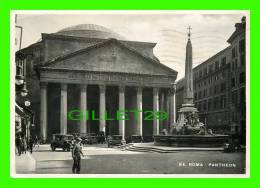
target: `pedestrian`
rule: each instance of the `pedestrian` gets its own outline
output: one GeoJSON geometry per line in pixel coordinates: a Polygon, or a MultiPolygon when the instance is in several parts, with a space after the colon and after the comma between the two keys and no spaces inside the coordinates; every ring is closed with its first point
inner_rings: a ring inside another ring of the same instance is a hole
{"type": "Polygon", "coordinates": [[[15,140],[15,142],[17,150],[19,157],[21,154],[21,144],[22,146],[21,136],[17,136],[15,140]]]}
{"type": "Polygon", "coordinates": [[[37,135],[35,137],[34,143],[35,147],[37,145],[39,149],[39,141],[37,135]]]}
{"type": "Polygon", "coordinates": [[[26,154],[27,146],[26,138],[24,136],[22,139],[22,148],[21,146],[22,150],[23,151],[21,152],[26,154]]]}
{"type": "Polygon", "coordinates": [[[34,142],[32,138],[33,137],[30,137],[28,145],[30,153],[32,153],[33,149],[34,142]]]}
{"type": "Polygon", "coordinates": [[[72,150],[72,154],[73,162],[72,172],[75,173],[79,174],[80,173],[81,163],[81,156],[84,157],[84,155],[82,151],[82,146],[81,148],[80,142],[82,141],[81,138],[76,138],[76,140],[72,150]]]}

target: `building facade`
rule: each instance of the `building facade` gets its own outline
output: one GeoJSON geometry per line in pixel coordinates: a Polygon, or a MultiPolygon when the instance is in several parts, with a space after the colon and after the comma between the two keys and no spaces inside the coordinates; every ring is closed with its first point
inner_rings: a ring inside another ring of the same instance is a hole
{"type": "MultiPolygon", "coordinates": [[[[213,56],[194,68],[193,67],[194,83],[194,102],[199,112],[200,120],[205,123],[208,129],[212,129],[216,133],[221,133],[238,135],[242,143],[245,143],[246,123],[245,125],[246,111],[246,106],[245,95],[246,91],[245,86],[245,28],[246,25],[245,18],[243,17],[240,23],[235,24],[235,30],[227,41],[230,45],[229,46],[213,56]]],[[[182,79],[177,82],[176,103],[177,110],[180,108],[183,100],[184,84],[184,79],[182,79]]]]}
{"type": "MultiPolygon", "coordinates": [[[[63,29],[57,33],[47,34],[42,34],[42,40],[18,51],[26,56],[27,87],[31,90],[30,96],[32,109],[35,113],[35,126],[42,140],[50,140],[53,133],[94,133],[103,132],[107,135],[121,134],[124,138],[132,135],[151,136],[160,132],[163,128],[167,128],[170,123],[174,121],[174,94],[173,85],[177,76],[177,72],[160,63],[160,62],[153,54],[153,49],[156,44],[143,42],[127,41],[119,35],[108,29],[101,26],[88,24],[89,25],[79,25],[63,29]],[[146,120],[147,115],[145,111],[151,111],[156,112],[161,110],[165,111],[169,114],[169,118],[162,121],[157,118],[146,120]],[[114,116],[118,116],[118,110],[123,110],[128,111],[120,115],[119,119],[114,116]],[[74,118],[68,117],[69,113],[74,118]]],[[[19,61],[18,56],[16,61],[19,61]]]]}

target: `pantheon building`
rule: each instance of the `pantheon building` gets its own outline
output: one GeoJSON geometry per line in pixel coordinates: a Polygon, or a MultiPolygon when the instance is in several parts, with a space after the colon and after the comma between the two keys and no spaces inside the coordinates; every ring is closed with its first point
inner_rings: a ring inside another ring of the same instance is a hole
{"type": "Polygon", "coordinates": [[[88,24],[83,24],[66,28],[51,34],[42,33],[40,40],[33,44],[16,52],[16,64],[20,65],[24,64],[22,73],[26,76],[26,83],[29,93],[28,97],[31,102],[31,108],[34,113],[35,134],[44,140],[50,140],[55,133],[67,134],[80,133],[97,133],[101,131],[108,135],[121,135],[125,138],[134,135],[140,135],[144,137],[158,134],[164,129],[169,129],[169,127],[175,120],[175,94],[174,83],[177,76],[177,72],[161,63],[159,59],[153,54],[153,49],[157,43],[134,41],[130,41],[109,29],[98,25],[88,24]],[[156,112],[162,110],[168,112],[169,118],[162,120],[155,118],[152,120],[145,120],[146,111],[152,111],[156,112]],[[127,113],[128,118],[115,119],[118,110],[137,110],[137,113],[127,113]],[[80,118],[76,120],[67,117],[70,112],[76,112],[85,117],[88,112],[94,112],[89,114],[89,118],[80,118]]]}

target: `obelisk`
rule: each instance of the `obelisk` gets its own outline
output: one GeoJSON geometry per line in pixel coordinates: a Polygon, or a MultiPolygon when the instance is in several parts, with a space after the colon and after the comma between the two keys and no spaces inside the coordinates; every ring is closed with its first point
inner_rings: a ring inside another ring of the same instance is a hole
{"type": "Polygon", "coordinates": [[[198,111],[195,107],[193,99],[193,79],[192,60],[192,48],[191,39],[190,40],[191,33],[190,32],[191,28],[189,25],[188,30],[188,39],[186,47],[186,51],[185,68],[184,88],[183,102],[182,106],[179,110],[178,112],[179,114],[179,126],[183,126],[184,123],[187,116],[192,113],[193,114],[198,113],[198,111]]]}
{"type": "MultiPolygon", "coordinates": [[[[181,108],[179,109],[178,114],[178,119],[177,123],[173,126],[173,128],[171,132],[173,134],[185,134],[183,133],[182,132],[185,125],[187,129],[191,130],[198,130],[200,129],[199,125],[199,121],[197,117],[198,113],[198,111],[195,107],[193,99],[193,80],[192,59],[192,46],[190,37],[191,35],[190,31],[191,29],[189,25],[188,31],[189,29],[188,35],[188,39],[186,47],[185,71],[184,86],[184,93],[183,98],[184,100],[181,108]],[[193,122],[197,122],[197,126],[196,124],[195,126],[193,122]]],[[[188,132],[190,133],[184,133],[187,134],[191,134],[192,131],[188,132]]]]}
{"type": "Polygon", "coordinates": [[[185,69],[185,77],[184,94],[184,104],[193,104],[193,79],[192,62],[192,46],[190,38],[190,31],[191,29],[189,25],[188,31],[189,29],[188,36],[188,41],[186,47],[186,52],[185,69]]]}

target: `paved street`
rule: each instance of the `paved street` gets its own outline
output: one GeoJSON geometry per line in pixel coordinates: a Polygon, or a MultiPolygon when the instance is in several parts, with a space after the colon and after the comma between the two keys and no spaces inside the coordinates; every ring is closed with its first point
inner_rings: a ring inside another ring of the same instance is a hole
{"type": "MultiPolygon", "coordinates": [[[[174,153],[163,154],[157,153],[148,153],[128,151],[124,151],[114,148],[107,148],[106,145],[98,145],[96,146],[90,146],[84,147],[83,151],[86,156],[82,160],[81,168],[81,173],[90,174],[169,174],[198,173],[203,174],[210,173],[222,174],[244,173],[244,159],[245,161],[244,153],[225,153],[218,151],[177,151],[174,153]]],[[[72,165],[71,152],[63,152],[61,149],[54,152],[50,150],[49,145],[41,145],[39,149],[36,148],[33,156],[36,160],[36,173],[41,174],[67,174],[72,173],[71,170],[72,165]]]]}

